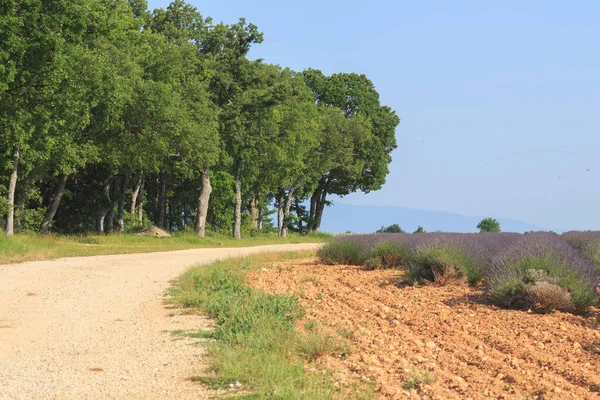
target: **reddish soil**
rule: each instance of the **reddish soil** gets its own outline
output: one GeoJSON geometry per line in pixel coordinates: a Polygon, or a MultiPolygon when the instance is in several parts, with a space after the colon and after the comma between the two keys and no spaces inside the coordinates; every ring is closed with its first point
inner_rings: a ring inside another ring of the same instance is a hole
{"type": "Polygon", "coordinates": [[[375,380],[380,398],[463,399],[600,399],[600,310],[594,307],[584,316],[557,312],[544,315],[521,311],[499,309],[486,303],[481,290],[462,285],[442,286],[416,286],[397,284],[404,278],[398,270],[368,271],[350,266],[325,266],[312,259],[276,265],[248,275],[251,285],[271,293],[298,295],[307,313],[299,328],[308,320],[323,321],[332,332],[342,329],[353,332],[352,353],[343,359],[328,356],[320,359],[313,367],[332,371],[337,381],[342,383],[375,380]],[[420,385],[413,389],[405,389],[402,384],[415,371],[428,371],[437,378],[434,383],[420,385]]]}

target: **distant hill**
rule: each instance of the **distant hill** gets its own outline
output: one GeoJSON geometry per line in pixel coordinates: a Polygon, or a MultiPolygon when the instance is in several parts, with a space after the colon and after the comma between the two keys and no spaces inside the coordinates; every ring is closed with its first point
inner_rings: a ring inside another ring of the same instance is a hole
{"type": "MultiPolygon", "coordinates": [[[[472,217],[450,212],[422,210],[393,206],[383,206],[351,205],[339,203],[325,209],[321,228],[322,232],[341,233],[348,231],[355,233],[370,233],[374,232],[383,226],[388,226],[395,223],[399,224],[406,232],[413,232],[420,225],[428,232],[438,231],[451,232],[478,232],[476,226],[483,217],[472,217]]],[[[502,231],[509,232],[518,232],[548,230],[517,220],[494,217],[500,222],[502,231]]]]}

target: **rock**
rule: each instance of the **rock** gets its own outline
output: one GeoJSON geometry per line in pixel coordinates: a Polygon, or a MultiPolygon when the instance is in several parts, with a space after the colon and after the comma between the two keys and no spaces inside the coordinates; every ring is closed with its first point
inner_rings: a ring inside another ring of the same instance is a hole
{"type": "Polygon", "coordinates": [[[437,347],[436,343],[432,341],[427,341],[425,345],[428,349],[435,350],[437,347]]]}
{"type": "Polygon", "coordinates": [[[581,350],[582,348],[581,344],[578,342],[574,342],[573,347],[576,350],[581,350]]]}
{"type": "Polygon", "coordinates": [[[553,392],[557,393],[561,393],[562,391],[562,389],[561,388],[557,386],[557,388],[556,386],[553,390],[553,392]]]}
{"type": "Polygon", "coordinates": [[[270,271],[266,268],[261,268],[261,272],[266,273],[267,273],[270,271]]]}
{"type": "Polygon", "coordinates": [[[425,347],[425,343],[418,339],[417,339],[412,342],[418,347],[425,347]]]}
{"type": "Polygon", "coordinates": [[[459,383],[461,384],[465,382],[463,378],[459,376],[456,376],[454,379],[459,383]]]}
{"type": "Polygon", "coordinates": [[[381,308],[382,310],[385,314],[389,314],[390,313],[390,309],[386,306],[384,306],[381,308]]]}
{"type": "Polygon", "coordinates": [[[158,238],[170,238],[171,236],[169,233],[157,227],[152,227],[150,228],[142,231],[136,234],[138,236],[150,236],[158,238]]]}
{"type": "Polygon", "coordinates": [[[390,325],[395,326],[400,324],[400,322],[398,320],[394,319],[390,321],[390,325]]]}
{"type": "Polygon", "coordinates": [[[505,376],[504,374],[500,373],[496,376],[497,379],[502,380],[505,376]]]}

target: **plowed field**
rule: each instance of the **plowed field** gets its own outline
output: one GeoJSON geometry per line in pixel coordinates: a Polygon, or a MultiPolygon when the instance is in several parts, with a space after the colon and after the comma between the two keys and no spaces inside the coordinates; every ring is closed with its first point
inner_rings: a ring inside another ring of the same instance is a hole
{"type": "Polygon", "coordinates": [[[329,330],[352,333],[352,353],[343,358],[326,355],[310,367],[331,372],[340,384],[360,381],[376,381],[377,392],[382,398],[463,399],[596,399],[600,397],[600,310],[593,308],[585,315],[575,315],[559,312],[543,315],[522,311],[500,309],[487,303],[481,290],[458,284],[449,286],[414,286],[403,283],[402,273],[396,270],[367,271],[357,267],[319,265],[316,259],[292,262],[249,273],[250,284],[271,293],[298,295],[307,312],[299,328],[308,320],[323,321],[329,330]],[[410,378],[427,372],[434,382],[410,386],[410,378]]]}

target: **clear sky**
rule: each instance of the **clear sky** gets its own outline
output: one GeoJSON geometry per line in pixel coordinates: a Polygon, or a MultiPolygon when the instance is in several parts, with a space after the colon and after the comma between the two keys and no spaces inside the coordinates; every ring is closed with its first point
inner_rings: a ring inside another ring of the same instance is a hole
{"type": "MultiPolygon", "coordinates": [[[[383,103],[392,107],[403,120],[397,131],[398,145],[385,188],[377,193],[350,195],[338,201],[353,204],[392,205],[518,219],[551,229],[600,229],[600,55],[598,43],[600,36],[600,2],[593,0],[569,2],[554,0],[538,1],[507,0],[494,2],[477,0],[397,1],[306,0],[301,2],[263,0],[191,1],[204,16],[231,24],[243,15],[265,33],[265,42],[255,47],[250,56],[300,71],[309,67],[321,69],[324,73],[347,72],[365,73],[374,83],[383,103]]],[[[167,7],[168,0],[150,0],[150,8],[167,7]]]]}

